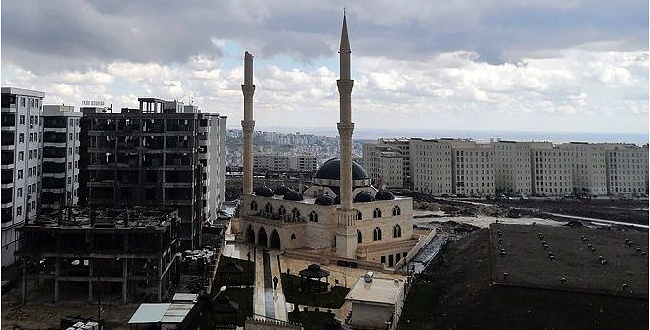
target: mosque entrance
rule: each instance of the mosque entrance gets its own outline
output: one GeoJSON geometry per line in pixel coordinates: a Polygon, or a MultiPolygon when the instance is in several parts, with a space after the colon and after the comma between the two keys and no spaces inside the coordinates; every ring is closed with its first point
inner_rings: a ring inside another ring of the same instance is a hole
{"type": "Polygon", "coordinates": [[[259,231],[258,234],[258,245],[260,245],[266,247],[268,246],[268,238],[265,230],[263,226],[259,231]]]}
{"type": "Polygon", "coordinates": [[[270,241],[270,247],[274,249],[281,249],[281,243],[279,235],[277,231],[277,230],[274,229],[271,234],[270,241]]]}
{"type": "Polygon", "coordinates": [[[249,224],[249,225],[246,231],[246,241],[249,243],[255,244],[255,233],[252,227],[253,226],[249,224]]]}

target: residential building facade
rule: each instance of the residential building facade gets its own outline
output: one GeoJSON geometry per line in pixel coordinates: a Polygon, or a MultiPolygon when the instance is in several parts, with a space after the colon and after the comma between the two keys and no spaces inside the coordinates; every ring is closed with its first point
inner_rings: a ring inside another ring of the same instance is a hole
{"type": "Polygon", "coordinates": [[[42,182],[42,193],[41,197],[42,205],[41,213],[46,214],[67,206],[74,206],[78,204],[79,175],[80,121],[82,114],[74,111],[74,106],[56,105],[44,105],[43,110],[43,119],[42,182]]]}
{"type": "Polygon", "coordinates": [[[1,211],[2,233],[2,268],[14,264],[15,258],[14,253],[20,248],[20,233],[15,230],[27,221],[35,219],[38,213],[40,204],[42,153],[42,101],[44,97],[44,92],[12,87],[2,87],[1,123],[2,131],[1,141],[2,155],[1,211]]]}

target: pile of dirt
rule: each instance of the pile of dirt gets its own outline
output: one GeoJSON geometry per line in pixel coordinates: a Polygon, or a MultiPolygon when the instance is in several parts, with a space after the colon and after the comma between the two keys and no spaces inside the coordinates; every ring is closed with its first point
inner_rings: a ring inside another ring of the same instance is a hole
{"type": "Polygon", "coordinates": [[[491,276],[488,229],[481,229],[458,241],[452,243],[438,255],[426,271],[416,278],[405,303],[399,326],[400,329],[576,329],[648,329],[648,301],[643,299],[626,298],[592,294],[533,289],[492,285],[491,276]]]}

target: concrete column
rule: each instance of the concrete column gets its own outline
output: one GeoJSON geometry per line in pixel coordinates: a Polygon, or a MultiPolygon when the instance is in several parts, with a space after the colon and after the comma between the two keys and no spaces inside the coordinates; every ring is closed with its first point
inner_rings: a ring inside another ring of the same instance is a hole
{"type": "Polygon", "coordinates": [[[122,277],[123,275],[122,292],[122,301],[125,305],[127,302],[127,288],[128,280],[127,273],[128,275],[127,266],[127,260],[128,259],[124,258],[122,259],[123,263],[123,270],[122,277]]]}
{"type": "Polygon", "coordinates": [[[60,271],[61,262],[59,258],[56,258],[55,265],[55,269],[54,290],[54,302],[58,304],[59,299],[60,285],[59,281],[60,271]]]}

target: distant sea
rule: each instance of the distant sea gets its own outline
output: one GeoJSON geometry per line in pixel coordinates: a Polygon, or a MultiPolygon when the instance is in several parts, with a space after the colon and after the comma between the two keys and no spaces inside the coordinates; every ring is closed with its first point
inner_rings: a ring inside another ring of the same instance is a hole
{"type": "MultiPolygon", "coordinates": [[[[492,139],[519,141],[547,141],[555,143],[576,142],[582,142],[597,143],[601,142],[622,143],[632,143],[641,145],[649,143],[649,133],[641,133],[605,132],[600,133],[592,132],[542,132],[508,131],[451,130],[425,129],[373,129],[355,128],[353,136],[354,140],[375,140],[379,138],[410,138],[414,137],[427,138],[458,138],[489,142],[492,139]]],[[[336,128],[322,127],[300,127],[271,126],[259,128],[259,130],[286,133],[293,133],[310,134],[333,137],[338,135],[336,128]]]]}

